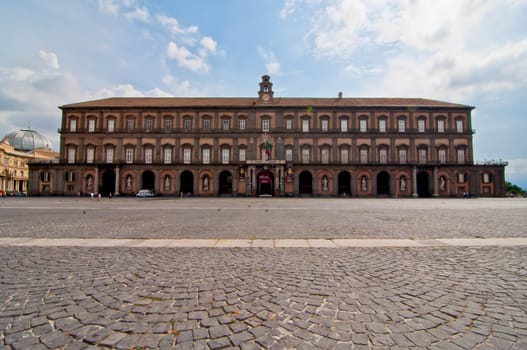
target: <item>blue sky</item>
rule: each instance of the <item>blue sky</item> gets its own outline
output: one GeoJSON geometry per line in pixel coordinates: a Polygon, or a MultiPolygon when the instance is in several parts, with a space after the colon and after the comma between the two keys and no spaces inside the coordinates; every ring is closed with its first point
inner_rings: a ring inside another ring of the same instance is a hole
{"type": "Polygon", "coordinates": [[[527,0],[398,0],[277,0],[257,1],[235,0],[152,1],[136,0],[7,0],[0,4],[0,40],[2,47],[0,58],[0,134],[29,127],[49,136],[57,148],[61,114],[58,105],[114,96],[256,96],[262,74],[270,74],[276,95],[288,97],[334,97],[341,90],[345,97],[421,97],[475,106],[473,113],[474,155],[477,161],[507,160],[506,178],[527,189],[527,120],[524,109],[527,90],[527,0]]]}

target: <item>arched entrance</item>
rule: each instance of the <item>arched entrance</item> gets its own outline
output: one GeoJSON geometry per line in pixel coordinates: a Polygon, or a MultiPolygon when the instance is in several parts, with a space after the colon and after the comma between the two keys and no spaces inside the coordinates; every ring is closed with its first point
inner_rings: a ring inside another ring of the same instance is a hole
{"type": "Polygon", "coordinates": [[[219,175],[219,195],[232,194],[232,173],[226,170],[222,171],[219,175]]]}
{"type": "Polygon", "coordinates": [[[390,193],[390,188],[389,184],[390,180],[390,177],[388,173],[384,171],[381,171],[377,176],[377,195],[389,195],[390,193]]]}
{"type": "Polygon", "coordinates": [[[342,171],[338,176],[338,195],[351,195],[351,177],[350,173],[346,171],[342,171]]]}
{"type": "Polygon", "coordinates": [[[417,193],[419,197],[430,197],[430,191],[429,176],[427,172],[423,171],[417,174],[417,193]]]}
{"type": "Polygon", "coordinates": [[[310,172],[308,171],[303,171],[299,176],[299,194],[302,195],[312,195],[312,176],[310,172]]]}
{"type": "Polygon", "coordinates": [[[180,180],[180,190],[184,195],[193,194],[193,176],[192,172],[189,171],[185,171],[181,173],[180,180]]]}
{"type": "Polygon", "coordinates": [[[155,175],[152,171],[148,170],[147,170],[143,172],[142,177],[142,188],[140,189],[144,189],[155,190],[155,175]]]}
{"type": "Polygon", "coordinates": [[[262,196],[272,196],[273,194],[274,182],[274,175],[271,171],[267,170],[263,170],[258,173],[257,178],[257,195],[262,196]]]}
{"type": "Polygon", "coordinates": [[[107,170],[103,172],[102,177],[102,183],[100,189],[100,193],[105,196],[115,192],[115,182],[116,176],[113,170],[107,170]]]}

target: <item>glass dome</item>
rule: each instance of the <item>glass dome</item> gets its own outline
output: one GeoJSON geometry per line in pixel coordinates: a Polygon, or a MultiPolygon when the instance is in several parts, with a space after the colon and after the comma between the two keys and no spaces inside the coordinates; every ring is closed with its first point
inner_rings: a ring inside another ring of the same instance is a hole
{"type": "Polygon", "coordinates": [[[52,143],[44,136],[33,130],[21,130],[6,134],[5,139],[13,146],[15,150],[22,151],[31,151],[42,148],[47,149],[52,149],[52,143]]]}

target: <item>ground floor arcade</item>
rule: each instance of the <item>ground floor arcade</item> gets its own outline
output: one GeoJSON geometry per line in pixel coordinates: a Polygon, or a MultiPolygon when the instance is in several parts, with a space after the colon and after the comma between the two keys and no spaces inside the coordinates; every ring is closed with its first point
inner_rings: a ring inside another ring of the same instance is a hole
{"type": "Polygon", "coordinates": [[[283,160],[273,162],[249,162],[239,165],[190,165],[180,166],[114,165],[106,164],[85,166],[79,165],[67,166],[33,165],[30,175],[30,195],[86,195],[92,193],[106,195],[133,195],[142,189],[150,189],[162,196],[303,196],[328,197],[460,197],[468,195],[481,196],[504,196],[504,167],[496,165],[444,166],[423,165],[387,166],[374,165],[366,166],[334,166],[330,167],[286,164],[283,160]]]}

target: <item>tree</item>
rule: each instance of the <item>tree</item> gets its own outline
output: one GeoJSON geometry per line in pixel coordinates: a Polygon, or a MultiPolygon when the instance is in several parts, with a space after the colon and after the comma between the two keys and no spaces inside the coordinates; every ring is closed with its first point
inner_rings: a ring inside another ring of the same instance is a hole
{"type": "Polygon", "coordinates": [[[511,194],[516,196],[519,195],[527,195],[527,191],[516,185],[506,181],[505,184],[506,189],[506,193],[511,194]]]}

